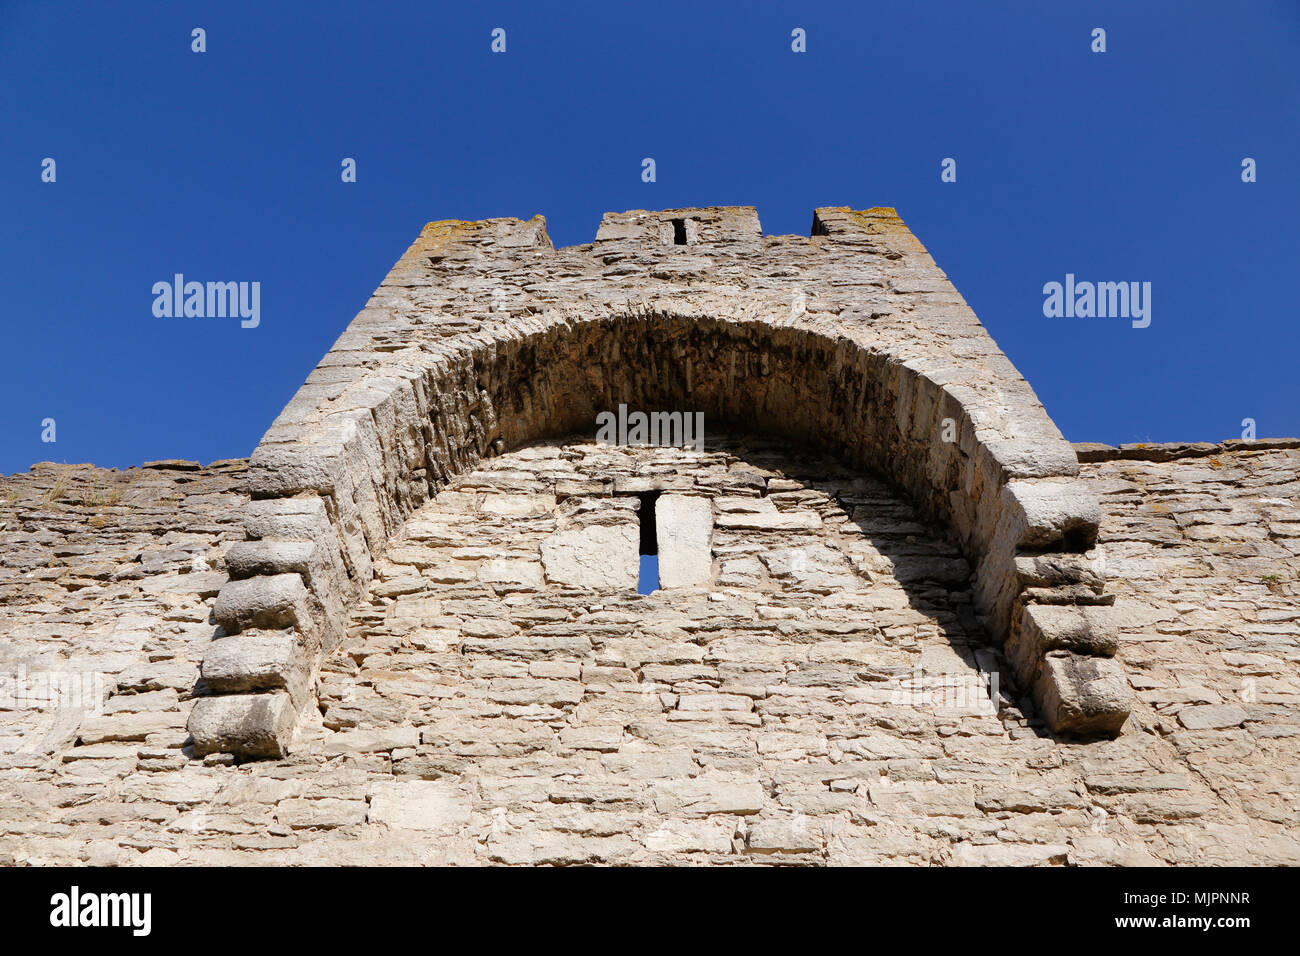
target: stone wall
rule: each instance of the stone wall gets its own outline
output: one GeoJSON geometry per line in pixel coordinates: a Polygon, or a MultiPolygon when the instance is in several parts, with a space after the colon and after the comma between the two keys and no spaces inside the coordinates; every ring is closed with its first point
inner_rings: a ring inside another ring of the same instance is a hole
{"type": "Polygon", "coordinates": [[[1300,449],[1234,445],[1167,461],[1164,446],[1113,453],[1083,445],[1081,474],[1102,504],[1099,558],[1117,595],[1118,657],[1137,691],[1132,717],[1118,739],[1075,743],[1051,733],[1004,656],[981,632],[967,563],[946,535],[889,486],[811,451],[769,439],[721,440],[702,453],[543,444],[498,457],[462,476],[400,525],[322,672],[317,699],[286,757],[236,764],[223,755],[196,756],[185,728],[227,555],[238,545],[240,462],[196,470],[183,462],[122,472],[54,465],[0,480],[0,640],[6,670],[107,674],[102,714],[0,702],[0,860],[27,863],[270,865],[358,863],[533,863],[1300,864],[1295,776],[1300,756],[1300,449]],[[713,582],[650,595],[546,583],[543,544],[558,531],[621,524],[647,483],[709,500],[715,512],[713,582]],[[1005,675],[995,707],[968,692],[979,672],[1005,675]]]}
{"type": "Polygon", "coordinates": [[[196,706],[190,727],[200,751],[251,756],[283,755],[319,662],[342,640],[346,612],[364,593],[389,541],[415,509],[481,461],[536,439],[590,429],[597,413],[624,403],[646,410],[702,412],[713,429],[737,426],[813,442],[837,458],[901,487],[925,518],[948,528],[976,570],[974,601],[986,629],[1011,649],[1017,669],[1056,732],[1113,736],[1128,715],[1128,692],[1116,664],[1102,576],[1082,557],[1096,539],[1098,505],[1077,480],[1078,461],[1033,394],[893,210],[818,209],[810,237],[764,237],[752,208],[735,207],[607,214],[593,244],[555,251],[540,219],[430,223],[265,435],[249,462],[248,544],[232,556],[232,580],[216,602],[218,634],[203,669],[212,696],[196,706]]]}
{"type": "Polygon", "coordinates": [[[168,863],[458,862],[1119,863],[1300,862],[1295,830],[1300,556],[1300,441],[1071,447],[925,251],[891,210],[817,209],[810,237],[764,237],[752,208],[607,213],[592,244],[555,251],[539,219],[430,223],[244,462],[160,462],[122,472],[46,463],[0,483],[0,859],[29,862],[168,863]],[[596,415],[618,407],[704,415],[704,451],[594,446],[596,415]],[[663,591],[635,594],[637,551],[650,524],[658,531],[663,591]]]}

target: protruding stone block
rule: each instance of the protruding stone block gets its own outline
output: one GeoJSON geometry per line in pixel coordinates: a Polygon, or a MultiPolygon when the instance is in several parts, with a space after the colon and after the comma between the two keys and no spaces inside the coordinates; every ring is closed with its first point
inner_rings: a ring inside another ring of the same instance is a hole
{"type": "Polygon", "coordinates": [[[253,500],[245,507],[244,526],[249,539],[310,540],[315,543],[322,560],[332,571],[332,583],[336,584],[345,602],[353,601],[359,590],[358,580],[368,582],[372,570],[371,557],[359,528],[355,523],[349,524],[345,516],[341,516],[340,527],[336,528],[331,522],[325,500],[317,496],[297,498],[253,500]],[[349,578],[349,566],[353,574],[349,578]]]}
{"type": "Polygon", "coordinates": [[[1068,553],[1051,553],[1042,555],[1021,556],[1015,557],[1015,570],[1021,588],[1059,588],[1069,586],[1083,586],[1096,593],[1100,594],[1104,588],[1104,578],[1089,560],[1078,554],[1068,553]]]}
{"type": "Polygon", "coordinates": [[[232,579],[243,579],[252,577],[296,573],[303,577],[305,583],[309,583],[319,572],[319,553],[316,544],[311,541],[264,539],[253,541],[236,542],[226,549],[227,569],[232,579]]]}
{"type": "Polygon", "coordinates": [[[1044,659],[1035,688],[1035,696],[1044,717],[1053,733],[1086,736],[1116,736],[1131,711],[1131,694],[1120,664],[1113,658],[1080,655],[1067,651],[1051,651],[1044,659]]]}
{"type": "Polygon", "coordinates": [[[212,753],[229,753],[245,759],[283,756],[287,753],[297,714],[289,695],[283,691],[263,694],[247,694],[206,697],[196,700],[186,727],[193,738],[194,755],[201,756],[212,753]]]}
{"type": "Polygon", "coordinates": [[[980,446],[980,463],[987,476],[995,478],[998,485],[1010,479],[1058,477],[1073,477],[1079,473],[1079,464],[1077,456],[1071,445],[1062,438],[1055,440],[990,440],[980,446]]]}
{"type": "Polygon", "coordinates": [[[998,535],[1008,535],[1017,548],[1044,549],[1064,545],[1063,550],[1082,552],[1095,545],[1100,521],[1100,506],[1095,494],[1083,483],[1067,479],[1044,479],[1040,480],[1017,480],[1007,483],[1002,490],[1002,515],[998,535]]]}
{"type": "Polygon", "coordinates": [[[1019,608],[1015,616],[1005,650],[1022,681],[1030,682],[1034,680],[1043,657],[1050,651],[1065,650],[1087,655],[1114,656],[1118,646],[1118,630],[1107,607],[1095,606],[1028,604],[1019,608]]]}
{"type": "Polygon", "coordinates": [[[305,705],[312,663],[293,634],[257,635],[243,634],[213,641],[206,649],[201,668],[203,679],[213,691],[219,694],[238,693],[267,690],[283,690],[289,693],[296,707],[305,705]]]}
{"type": "Polygon", "coordinates": [[[309,627],[313,624],[309,610],[309,595],[299,575],[290,573],[228,582],[218,595],[213,612],[216,623],[232,634],[251,628],[278,629],[295,626],[309,627]]]}
{"type": "Polygon", "coordinates": [[[334,494],[339,475],[343,468],[343,448],[336,446],[323,446],[301,442],[292,445],[278,444],[261,444],[254,450],[249,463],[246,482],[250,494],[255,498],[272,498],[289,497],[305,491],[313,491],[324,494],[334,494]]]}

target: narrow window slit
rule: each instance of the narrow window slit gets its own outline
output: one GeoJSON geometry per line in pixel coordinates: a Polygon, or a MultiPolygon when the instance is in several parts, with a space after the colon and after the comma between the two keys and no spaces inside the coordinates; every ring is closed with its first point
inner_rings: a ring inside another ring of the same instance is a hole
{"type": "Polygon", "coordinates": [[[688,244],[685,219],[673,219],[672,223],[674,231],[674,244],[681,245],[688,244]]]}
{"type": "Polygon", "coordinates": [[[639,579],[637,589],[638,594],[648,594],[659,589],[658,551],[655,516],[655,504],[660,492],[646,492],[638,494],[640,505],[638,511],[640,534],[640,546],[639,579]]]}

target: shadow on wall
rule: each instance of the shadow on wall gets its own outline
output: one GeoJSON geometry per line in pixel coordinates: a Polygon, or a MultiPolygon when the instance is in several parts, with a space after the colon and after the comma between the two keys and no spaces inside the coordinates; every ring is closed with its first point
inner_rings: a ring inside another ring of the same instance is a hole
{"type": "MultiPolygon", "coordinates": [[[[827,555],[823,539],[832,541],[856,574],[866,579],[868,588],[895,583],[905,596],[910,609],[928,619],[916,641],[924,655],[911,672],[889,674],[903,681],[903,702],[922,707],[945,696],[975,704],[981,712],[1020,721],[1034,713],[1000,649],[989,640],[974,606],[972,569],[946,528],[921,517],[907,495],[885,480],[830,457],[815,447],[761,436],[710,439],[707,451],[727,451],[746,463],[787,480],[775,494],[793,500],[807,493],[789,486],[792,482],[825,493],[845,520],[828,513],[830,534],[810,536],[803,547],[803,568],[790,568],[788,559],[763,559],[783,579],[833,598],[837,596],[837,575],[842,569],[834,555],[827,555]]],[[[881,629],[885,644],[910,643],[910,624],[891,625],[886,619],[881,629]]],[[[882,672],[857,676],[864,687],[883,678],[882,672]]],[[[1041,736],[1048,733],[1040,720],[1029,720],[1041,736]]],[[[769,477],[765,497],[773,494],[769,477]]]]}

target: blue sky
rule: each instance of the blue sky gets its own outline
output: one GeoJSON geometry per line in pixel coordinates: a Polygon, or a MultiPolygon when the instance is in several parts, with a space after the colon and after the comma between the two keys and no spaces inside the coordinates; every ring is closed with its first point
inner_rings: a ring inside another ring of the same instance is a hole
{"type": "Polygon", "coordinates": [[[545,215],[556,246],[590,242],[604,210],[755,204],[766,232],[807,234],[816,205],[895,205],[1073,441],[1217,440],[1240,436],[1242,418],[1255,418],[1259,436],[1300,435],[1296,278],[1300,205],[1300,4],[1290,0],[1144,2],[560,3],[58,3],[0,0],[0,273],[4,287],[0,390],[0,473],[46,459],[123,467],[158,458],[243,457],[428,219],[545,215]],[[155,318],[151,286],[179,272],[198,279],[261,282],[261,325],[243,330],[236,319],[155,318]],[[1070,272],[1085,280],[1152,282],[1152,323],[1043,317],[1043,285],[1070,272]],[[341,158],[357,158],[358,182],[340,182],[341,158]],[[490,52],[492,28],[507,29],[507,53],[490,52]],[[207,53],[191,53],[191,28],[206,29],[207,53]],[[939,181],[943,158],[957,159],[957,183],[939,181]],[[1092,28],[1107,30],[1107,53],[1090,52],[1092,28]],[[644,156],[657,159],[657,183],[640,181],[644,156]],[[1256,159],[1258,182],[1241,182],[1242,158],[1256,159]],[[807,53],[790,51],[793,28],[807,31],[807,53]],[[41,182],[43,158],[55,158],[57,182],[41,182]],[[41,442],[44,418],[56,419],[56,443],[41,442]]]}

